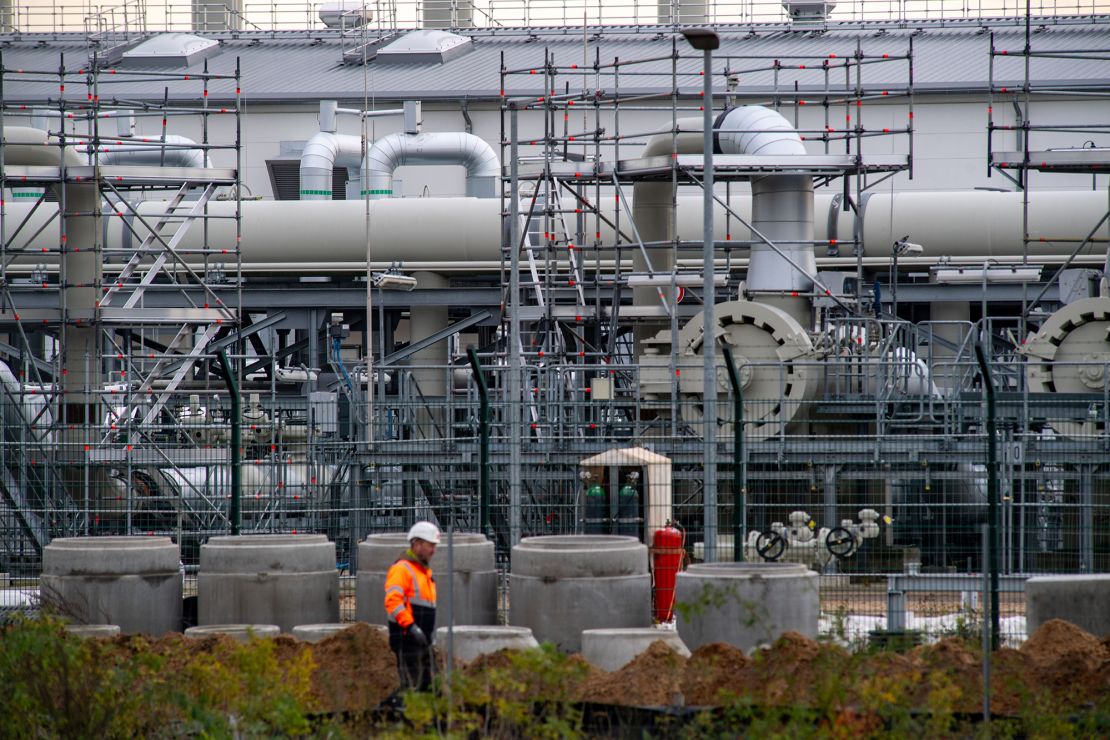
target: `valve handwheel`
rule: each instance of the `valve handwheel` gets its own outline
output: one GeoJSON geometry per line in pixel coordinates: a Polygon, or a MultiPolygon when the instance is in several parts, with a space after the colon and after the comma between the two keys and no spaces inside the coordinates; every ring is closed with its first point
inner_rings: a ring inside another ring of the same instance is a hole
{"type": "Polygon", "coordinates": [[[838,526],[829,531],[825,539],[825,544],[828,551],[833,555],[839,558],[844,558],[849,557],[854,554],[857,548],[856,538],[846,527],[838,526]]]}
{"type": "Polygon", "coordinates": [[[781,558],[785,551],[786,545],[786,541],[779,533],[768,530],[760,533],[756,541],[756,548],[757,552],[764,561],[775,562],[781,558]]]}

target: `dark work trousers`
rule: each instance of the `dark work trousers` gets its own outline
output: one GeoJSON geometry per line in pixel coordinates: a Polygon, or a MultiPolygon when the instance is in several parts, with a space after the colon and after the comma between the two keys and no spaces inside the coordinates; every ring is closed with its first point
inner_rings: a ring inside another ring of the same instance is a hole
{"type": "Polygon", "coordinates": [[[412,689],[420,691],[427,691],[430,687],[432,678],[433,664],[430,646],[421,646],[410,640],[403,638],[398,646],[394,648],[401,690],[412,689]]]}

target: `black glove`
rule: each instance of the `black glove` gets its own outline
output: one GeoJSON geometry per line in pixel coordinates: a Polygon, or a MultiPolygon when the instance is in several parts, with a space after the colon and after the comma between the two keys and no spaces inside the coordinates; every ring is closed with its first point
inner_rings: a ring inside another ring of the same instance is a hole
{"type": "Polygon", "coordinates": [[[428,640],[427,636],[419,626],[414,623],[408,629],[406,633],[415,643],[422,647],[428,647],[428,640]]]}

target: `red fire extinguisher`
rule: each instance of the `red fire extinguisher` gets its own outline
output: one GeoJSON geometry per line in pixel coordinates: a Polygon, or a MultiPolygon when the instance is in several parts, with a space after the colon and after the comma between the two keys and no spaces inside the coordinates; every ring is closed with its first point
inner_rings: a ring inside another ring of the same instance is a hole
{"type": "Polygon", "coordinates": [[[653,532],[652,539],[652,555],[654,619],[658,622],[665,622],[672,619],[675,600],[676,577],[682,566],[685,553],[684,546],[685,532],[674,523],[669,521],[664,527],[653,532]]]}

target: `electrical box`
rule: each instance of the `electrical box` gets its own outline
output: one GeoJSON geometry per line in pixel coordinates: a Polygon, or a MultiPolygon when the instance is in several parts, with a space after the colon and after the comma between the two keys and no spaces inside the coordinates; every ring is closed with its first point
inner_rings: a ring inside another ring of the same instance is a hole
{"type": "Polygon", "coordinates": [[[403,118],[404,132],[407,134],[416,134],[420,133],[422,122],[422,116],[421,101],[404,101],[403,106],[403,118]]]}
{"type": "Polygon", "coordinates": [[[335,434],[338,430],[338,411],[337,394],[333,392],[310,392],[309,397],[309,421],[314,423],[320,434],[335,434]]]}
{"type": "Polygon", "coordinates": [[[591,399],[595,401],[608,401],[613,399],[613,384],[611,378],[594,377],[591,381],[591,399]]]}

